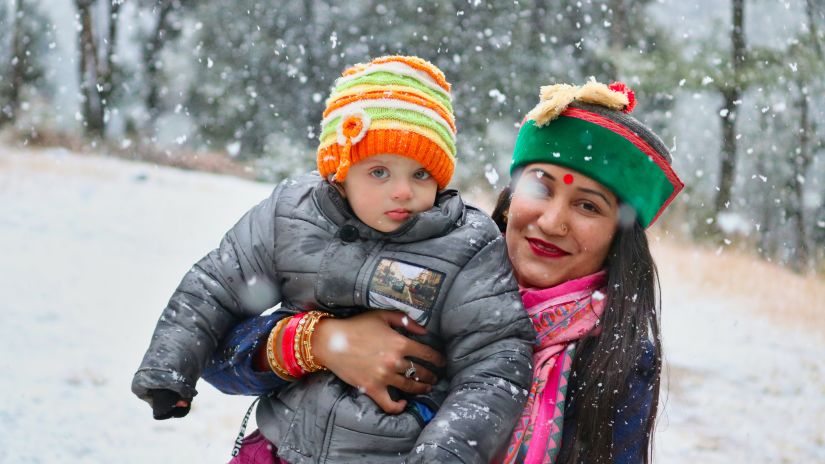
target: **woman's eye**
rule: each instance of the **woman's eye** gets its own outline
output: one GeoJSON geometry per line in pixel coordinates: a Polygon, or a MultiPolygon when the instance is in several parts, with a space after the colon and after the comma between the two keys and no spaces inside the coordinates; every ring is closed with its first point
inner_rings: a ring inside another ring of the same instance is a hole
{"type": "Polygon", "coordinates": [[[580,202],[580,207],[585,210],[592,213],[596,213],[600,212],[599,208],[594,204],[590,202],[582,202],[581,204],[580,202]]]}
{"type": "Polygon", "coordinates": [[[373,177],[377,178],[378,179],[382,179],[388,176],[389,174],[387,170],[383,168],[377,168],[372,170],[371,170],[369,174],[373,177]]]}
{"type": "Polygon", "coordinates": [[[431,174],[422,168],[421,170],[415,172],[414,174],[414,178],[418,180],[426,180],[430,178],[431,178],[431,174]]]}
{"type": "Polygon", "coordinates": [[[541,182],[540,181],[531,179],[531,180],[524,182],[521,186],[521,190],[526,194],[532,197],[537,198],[543,198],[552,194],[548,186],[541,182]]]}

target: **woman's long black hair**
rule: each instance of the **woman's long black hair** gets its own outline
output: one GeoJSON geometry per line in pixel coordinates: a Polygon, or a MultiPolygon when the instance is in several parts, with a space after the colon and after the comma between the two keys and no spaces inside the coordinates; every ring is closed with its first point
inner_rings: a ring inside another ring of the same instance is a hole
{"type": "MultiPolygon", "coordinates": [[[[579,342],[573,364],[568,388],[567,409],[565,413],[565,427],[575,424],[574,430],[564,430],[560,453],[555,462],[564,464],[595,463],[614,463],[614,456],[626,451],[625,447],[645,438],[647,445],[642,452],[646,464],[652,459],[653,433],[659,395],[662,358],[660,334],[658,288],[658,273],[650,251],[645,231],[636,220],[629,226],[620,226],[611,244],[605,264],[608,275],[605,310],[601,320],[601,334],[587,337],[579,342]],[[647,420],[634,428],[642,432],[632,437],[622,437],[622,443],[614,442],[614,425],[620,412],[626,417],[642,417],[647,420]],[[648,405],[643,396],[634,398],[630,395],[629,382],[634,373],[652,380],[652,402],[648,405]]],[[[514,173],[512,184],[501,192],[492,216],[501,231],[506,230],[506,217],[518,173],[514,173]]]]}

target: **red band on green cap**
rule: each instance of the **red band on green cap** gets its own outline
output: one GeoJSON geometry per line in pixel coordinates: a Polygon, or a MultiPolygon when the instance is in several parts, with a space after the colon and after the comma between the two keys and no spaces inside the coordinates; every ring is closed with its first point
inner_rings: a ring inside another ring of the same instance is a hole
{"type": "Polygon", "coordinates": [[[668,179],[674,186],[678,186],[676,193],[683,187],[683,183],[678,177],[673,170],[670,164],[647,143],[636,134],[625,127],[599,114],[576,108],[568,108],[561,116],[573,117],[597,124],[623,137],[631,142],[660,167],[668,179]]]}
{"type": "Polygon", "coordinates": [[[613,121],[599,114],[578,108],[567,108],[561,115],[581,119],[598,125],[612,131],[626,139],[632,143],[641,151],[651,159],[662,171],[670,182],[674,189],[670,197],[665,200],[657,214],[650,222],[650,224],[654,223],[662,213],[684,187],[683,183],[678,177],[670,164],[639,136],[624,126],[613,121]]]}

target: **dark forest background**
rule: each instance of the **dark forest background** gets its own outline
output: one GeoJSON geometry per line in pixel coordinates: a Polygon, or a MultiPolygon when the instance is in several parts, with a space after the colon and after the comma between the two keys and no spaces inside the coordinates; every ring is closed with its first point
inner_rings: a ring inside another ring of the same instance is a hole
{"type": "Polygon", "coordinates": [[[820,0],[639,1],[613,0],[383,2],[372,0],[341,2],[314,0],[289,1],[89,0],[8,0],[0,5],[0,130],[6,144],[61,145],[143,159],[173,163],[179,158],[226,156],[255,177],[272,181],[313,167],[321,110],[331,84],[344,67],[384,54],[415,54],[441,66],[452,83],[459,130],[459,170],[453,185],[491,194],[507,182],[507,166],[519,119],[537,102],[539,86],[556,82],[582,83],[591,76],[605,83],[620,79],[636,90],[639,104],[633,113],[661,134],[674,153],[674,164],[688,187],[662,221],[668,233],[722,247],[742,247],[800,272],[825,270],[825,91],[823,45],[825,34],[825,3],[820,0]]]}

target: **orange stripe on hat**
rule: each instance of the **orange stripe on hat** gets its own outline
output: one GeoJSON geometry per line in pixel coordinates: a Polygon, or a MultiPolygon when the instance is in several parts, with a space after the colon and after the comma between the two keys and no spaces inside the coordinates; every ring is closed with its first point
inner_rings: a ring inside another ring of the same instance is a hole
{"type": "Polygon", "coordinates": [[[332,111],[357,101],[370,100],[395,99],[411,103],[428,108],[434,111],[447,121],[454,133],[457,129],[453,120],[453,115],[447,111],[442,105],[436,103],[432,100],[424,98],[418,95],[402,91],[394,91],[374,90],[361,94],[354,94],[335,99],[327,108],[323,113],[323,117],[327,117],[332,111]]]}
{"type": "Polygon", "coordinates": [[[367,68],[371,64],[381,64],[393,62],[398,62],[403,63],[415,69],[426,73],[447,92],[449,93],[451,89],[451,84],[446,79],[445,75],[434,65],[428,61],[417,57],[409,56],[399,56],[388,56],[377,58],[366,64],[360,64],[350,67],[342,73],[342,76],[346,76],[360,72],[367,68]]]}
{"type": "Polygon", "coordinates": [[[347,147],[335,143],[323,148],[317,152],[317,164],[321,175],[326,178],[338,171],[340,162],[346,159],[348,163],[354,164],[361,160],[377,154],[390,153],[410,158],[419,162],[433,177],[436,181],[439,189],[445,188],[451,179],[455,166],[451,157],[437,144],[428,138],[418,133],[397,129],[375,129],[367,132],[365,137],[358,143],[347,147]]]}

